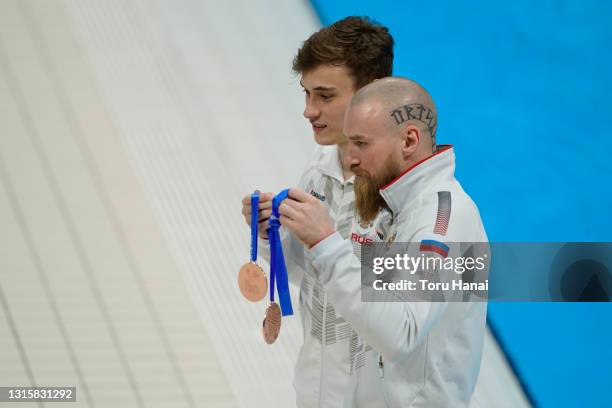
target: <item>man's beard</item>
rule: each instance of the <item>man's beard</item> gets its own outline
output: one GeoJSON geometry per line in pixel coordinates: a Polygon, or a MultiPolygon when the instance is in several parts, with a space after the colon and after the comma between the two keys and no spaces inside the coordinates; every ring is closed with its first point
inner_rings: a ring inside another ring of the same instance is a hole
{"type": "Polygon", "coordinates": [[[367,172],[358,168],[352,169],[355,176],[354,191],[355,189],[355,209],[361,224],[370,224],[375,218],[380,210],[388,206],[378,191],[397,177],[400,173],[398,167],[393,161],[391,157],[388,157],[383,168],[383,172],[379,176],[373,177],[367,172]]]}

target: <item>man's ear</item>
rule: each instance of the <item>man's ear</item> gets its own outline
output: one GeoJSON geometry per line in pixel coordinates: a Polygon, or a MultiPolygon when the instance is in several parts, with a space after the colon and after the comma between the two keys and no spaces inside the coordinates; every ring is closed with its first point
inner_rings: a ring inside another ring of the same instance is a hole
{"type": "Polygon", "coordinates": [[[420,139],[422,136],[420,129],[416,125],[412,124],[408,124],[402,131],[400,135],[401,141],[401,145],[402,157],[406,159],[414,154],[417,149],[419,145],[420,139]]]}

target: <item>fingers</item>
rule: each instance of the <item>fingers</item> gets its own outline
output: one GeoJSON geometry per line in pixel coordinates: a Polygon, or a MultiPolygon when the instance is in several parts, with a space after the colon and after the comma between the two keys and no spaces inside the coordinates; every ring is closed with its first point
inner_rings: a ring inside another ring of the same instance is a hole
{"type": "Polygon", "coordinates": [[[260,222],[267,221],[271,217],[272,211],[271,209],[266,209],[268,210],[263,210],[259,211],[258,217],[258,221],[260,222]]]}
{"type": "Polygon", "coordinates": [[[268,192],[264,193],[260,193],[260,205],[265,202],[270,202],[270,206],[271,204],[271,202],[275,194],[271,192],[268,192]]]}
{"type": "MultiPolygon", "coordinates": [[[[268,192],[266,193],[260,193],[259,204],[260,208],[267,206],[271,206],[271,203],[274,196],[274,193],[268,192]]],[[[242,200],[243,207],[244,206],[250,206],[251,204],[251,194],[247,194],[249,195],[244,196],[242,200]]]]}
{"type": "Polygon", "coordinates": [[[272,201],[270,200],[266,201],[263,201],[265,202],[260,201],[258,206],[259,210],[270,209],[272,208],[272,201]]]}
{"type": "Polygon", "coordinates": [[[296,188],[291,188],[288,193],[288,196],[292,199],[303,203],[311,201],[314,197],[300,189],[296,188]]]}
{"type": "Polygon", "coordinates": [[[286,216],[281,214],[279,218],[280,223],[287,228],[290,232],[294,232],[296,228],[296,222],[286,216]]]}
{"type": "MultiPolygon", "coordinates": [[[[269,193],[260,193],[260,198],[258,207],[260,219],[269,218],[271,212],[273,193],[267,192],[269,193]]],[[[246,223],[250,225],[250,219],[252,210],[251,205],[251,194],[242,197],[242,211],[241,211],[246,223]]]]}
{"type": "Polygon", "coordinates": [[[267,219],[266,221],[265,221],[258,223],[258,236],[263,239],[268,239],[268,235],[267,230],[269,226],[268,223],[267,219]]]}
{"type": "Polygon", "coordinates": [[[245,196],[242,200],[242,208],[241,212],[245,221],[249,226],[250,224],[251,209],[250,198],[250,194],[249,196],[245,196]]]}
{"type": "MultiPolygon", "coordinates": [[[[270,217],[272,213],[271,209],[259,211],[258,218],[258,230],[260,231],[264,230],[265,231],[268,227],[268,222],[270,217]]],[[[246,214],[243,208],[244,219],[249,226],[251,225],[251,213],[250,208],[246,214]]]]}
{"type": "MultiPolygon", "coordinates": [[[[299,189],[294,188],[289,191],[289,199],[284,200],[279,207],[279,212],[280,216],[279,221],[289,229],[294,230],[299,227],[297,220],[303,219],[303,215],[305,208],[305,204],[315,198],[299,189]]],[[[272,201],[275,193],[267,192],[265,193],[260,193],[260,197],[258,207],[258,235],[264,239],[268,239],[267,229],[269,228],[269,220],[272,214],[272,201]]],[[[242,197],[242,213],[246,222],[250,227],[252,210],[251,201],[251,194],[242,197]]]]}
{"type": "Polygon", "coordinates": [[[290,200],[284,200],[279,207],[279,215],[287,217],[293,220],[297,219],[301,214],[303,208],[303,204],[297,201],[289,199],[290,200]]]}

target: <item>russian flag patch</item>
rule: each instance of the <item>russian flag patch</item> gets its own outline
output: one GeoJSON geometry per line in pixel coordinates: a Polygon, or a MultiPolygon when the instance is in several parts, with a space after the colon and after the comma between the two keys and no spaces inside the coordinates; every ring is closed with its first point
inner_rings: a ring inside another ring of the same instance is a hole
{"type": "Polygon", "coordinates": [[[443,243],[438,241],[432,240],[421,240],[419,251],[424,252],[434,252],[440,255],[444,258],[448,257],[447,256],[449,251],[449,247],[443,243]]]}

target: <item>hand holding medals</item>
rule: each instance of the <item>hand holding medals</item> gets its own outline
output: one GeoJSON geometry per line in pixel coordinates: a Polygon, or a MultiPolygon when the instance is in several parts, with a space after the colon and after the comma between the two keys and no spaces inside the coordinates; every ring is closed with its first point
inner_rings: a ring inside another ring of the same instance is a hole
{"type": "MultiPolygon", "coordinates": [[[[288,195],[288,189],[282,191],[273,198],[272,205],[272,214],[270,218],[268,233],[271,256],[270,263],[271,267],[270,276],[270,304],[267,309],[264,317],[262,330],[264,339],[270,345],[277,339],[281,325],[281,316],[293,315],[289,290],[287,273],[282,248],[279,231],[280,225],[278,209],[281,203],[288,195]],[[275,286],[278,291],[280,306],[274,301],[275,286]]],[[[264,297],[268,286],[264,271],[255,263],[257,256],[257,236],[259,193],[257,190],[251,197],[251,261],[240,269],[238,281],[241,292],[249,301],[259,301],[264,297]]]]}
{"type": "Polygon", "coordinates": [[[251,257],[250,262],[248,262],[241,267],[238,276],[238,284],[241,292],[245,298],[252,302],[256,302],[264,298],[267,291],[267,283],[266,276],[262,268],[256,263],[257,257],[258,212],[259,198],[259,191],[255,191],[251,197],[251,204],[252,208],[251,217],[251,257]]]}

